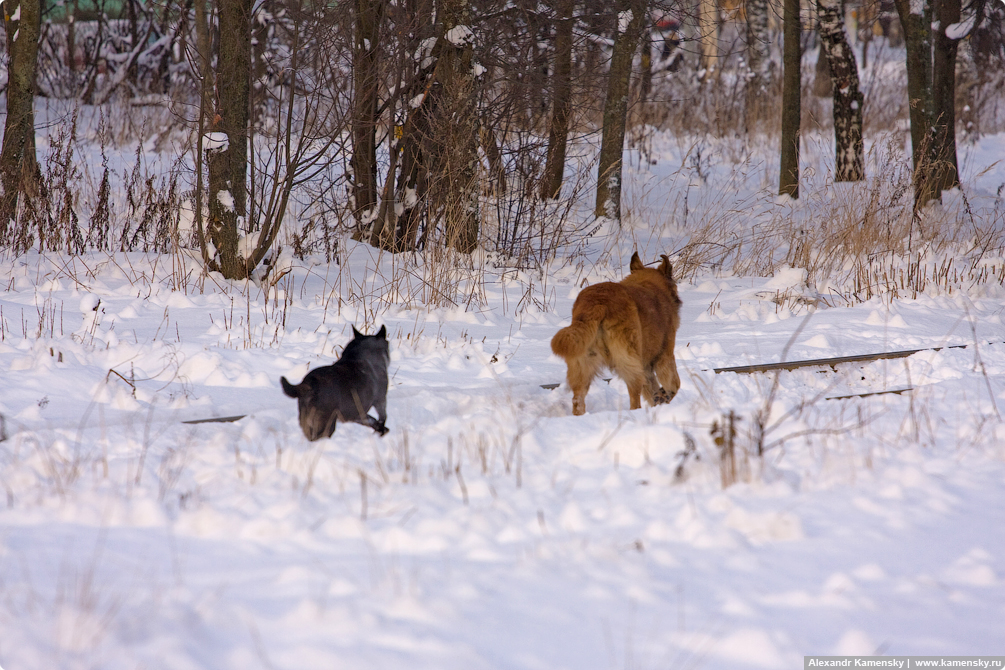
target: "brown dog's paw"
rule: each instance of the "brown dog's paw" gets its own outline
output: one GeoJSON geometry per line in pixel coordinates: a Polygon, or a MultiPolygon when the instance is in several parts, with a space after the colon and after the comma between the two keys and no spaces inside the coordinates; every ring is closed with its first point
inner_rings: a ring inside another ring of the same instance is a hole
{"type": "Polygon", "coordinates": [[[672,400],[673,396],[667,392],[664,388],[660,388],[654,395],[653,400],[653,404],[656,405],[669,403],[672,400]]]}

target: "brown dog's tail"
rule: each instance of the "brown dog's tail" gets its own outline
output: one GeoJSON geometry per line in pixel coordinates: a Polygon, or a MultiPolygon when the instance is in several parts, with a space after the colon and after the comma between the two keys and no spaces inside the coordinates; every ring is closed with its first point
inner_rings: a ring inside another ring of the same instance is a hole
{"type": "Polygon", "coordinates": [[[595,340],[599,326],[607,314],[607,307],[602,304],[596,304],[573,316],[573,321],[571,325],[558,331],[551,341],[552,352],[565,359],[581,355],[586,352],[591,343],[595,340]]]}

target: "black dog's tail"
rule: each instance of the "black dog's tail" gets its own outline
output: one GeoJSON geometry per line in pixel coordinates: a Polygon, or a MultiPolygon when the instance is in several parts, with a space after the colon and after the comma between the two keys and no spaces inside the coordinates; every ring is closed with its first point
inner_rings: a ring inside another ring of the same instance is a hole
{"type": "Polygon", "coordinates": [[[291,398],[299,398],[301,389],[303,385],[292,385],[285,377],[281,377],[281,383],[284,393],[291,398]]]}

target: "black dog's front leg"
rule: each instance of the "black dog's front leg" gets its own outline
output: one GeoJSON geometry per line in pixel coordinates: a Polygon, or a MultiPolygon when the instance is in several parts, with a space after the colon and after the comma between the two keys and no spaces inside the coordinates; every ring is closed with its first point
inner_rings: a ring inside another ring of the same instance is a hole
{"type": "Polygon", "coordinates": [[[386,427],[383,421],[381,421],[369,415],[365,415],[367,420],[366,424],[370,427],[382,437],[386,435],[390,430],[386,427]]]}

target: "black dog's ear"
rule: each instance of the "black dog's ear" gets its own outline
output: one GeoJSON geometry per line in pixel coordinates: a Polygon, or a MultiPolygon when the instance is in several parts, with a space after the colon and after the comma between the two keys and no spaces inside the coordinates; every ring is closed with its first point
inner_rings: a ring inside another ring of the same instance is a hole
{"type": "Polygon", "coordinates": [[[669,259],[667,255],[663,254],[662,256],[661,254],[662,262],[659,269],[662,274],[671,279],[673,278],[672,271],[672,266],[669,259]]]}
{"type": "Polygon", "coordinates": [[[377,337],[384,339],[386,339],[386,329],[385,325],[382,325],[378,332],[376,334],[377,337]]]}
{"type": "Polygon", "coordinates": [[[285,394],[289,397],[294,398],[299,398],[299,387],[291,384],[285,377],[281,377],[281,385],[285,394]]]}
{"type": "Polygon", "coordinates": [[[644,269],[645,267],[640,258],[637,252],[634,252],[631,258],[630,265],[630,271],[635,272],[644,269]]]}
{"type": "Polygon", "coordinates": [[[351,325],[352,330],[354,338],[354,339],[358,338],[362,335],[361,334],[354,326],[355,325],[351,325]]]}

